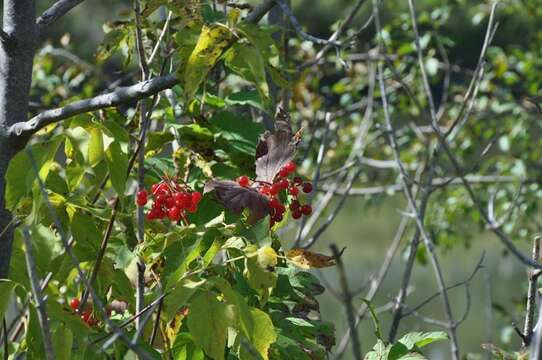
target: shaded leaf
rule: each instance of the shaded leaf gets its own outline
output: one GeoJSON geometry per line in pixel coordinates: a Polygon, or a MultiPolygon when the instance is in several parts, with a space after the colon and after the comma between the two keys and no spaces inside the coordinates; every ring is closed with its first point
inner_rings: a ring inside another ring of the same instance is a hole
{"type": "Polygon", "coordinates": [[[415,346],[420,348],[425,346],[434,342],[448,339],[448,335],[444,332],[440,331],[434,332],[415,332],[409,333],[405,335],[397,341],[403,344],[409,349],[413,349],[415,346]]]}
{"type": "Polygon", "coordinates": [[[15,287],[18,285],[14,282],[6,279],[0,279],[0,294],[3,294],[0,298],[0,322],[1,322],[3,318],[8,306],[11,299],[11,296],[15,287]]]}
{"type": "Polygon", "coordinates": [[[237,182],[229,180],[212,180],[206,183],[204,192],[208,192],[214,190],[217,198],[225,207],[236,214],[240,214],[245,208],[250,210],[249,223],[253,223],[265,217],[269,212],[268,199],[253,188],[241,187],[237,182]]]}

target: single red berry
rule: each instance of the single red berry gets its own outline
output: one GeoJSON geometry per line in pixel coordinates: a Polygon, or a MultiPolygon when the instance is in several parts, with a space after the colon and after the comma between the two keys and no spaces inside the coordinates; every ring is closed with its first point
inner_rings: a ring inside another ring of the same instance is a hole
{"type": "Polygon", "coordinates": [[[284,168],[280,169],[279,173],[279,177],[287,177],[289,174],[288,170],[287,170],[283,167],[284,168]]]}
{"type": "Polygon", "coordinates": [[[269,194],[273,196],[277,195],[280,192],[281,188],[279,184],[277,183],[276,183],[272,185],[269,191],[269,194]]]}
{"type": "Polygon", "coordinates": [[[260,188],[259,192],[262,194],[267,195],[269,195],[271,190],[271,187],[267,185],[264,185],[264,186],[260,188]]]}
{"type": "Polygon", "coordinates": [[[156,196],[155,203],[157,206],[161,206],[165,205],[165,202],[167,198],[166,195],[162,194],[156,196]]]}
{"type": "Polygon", "coordinates": [[[178,221],[180,218],[180,213],[181,213],[179,208],[175,206],[172,206],[168,211],[168,218],[172,221],[178,221]]]}
{"type": "Polygon", "coordinates": [[[294,196],[297,196],[299,193],[299,189],[296,187],[292,187],[289,189],[289,193],[294,196]]]}
{"type": "Polygon", "coordinates": [[[300,209],[303,214],[307,216],[311,214],[312,213],[312,209],[311,205],[308,204],[304,204],[300,209]]]}
{"type": "Polygon", "coordinates": [[[301,205],[300,204],[298,200],[293,200],[290,204],[290,210],[295,211],[293,210],[299,209],[301,205]]]}
{"type": "Polygon", "coordinates": [[[284,165],[282,169],[286,170],[289,173],[295,172],[295,171],[297,168],[296,162],[290,161],[288,163],[284,165]]]}
{"type": "Polygon", "coordinates": [[[139,192],[138,190],[137,196],[138,198],[142,197],[143,198],[147,198],[148,194],[146,190],[140,190],[139,192]]]}
{"type": "Polygon", "coordinates": [[[174,207],[175,205],[175,201],[173,197],[172,196],[168,196],[166,199],[165,204],[168,209],[174,207]]]}
{"type": "Polygon", "coordinates": [[[80,304],[80,300],[77,298],[73,298],[70,302],[70,306],[73,310],[77,310],[78,309],[80,304]]]}
{"type": "Polygon", "coordinates": [[[176,198],[176,204],[179,208],[183,209],[188,207],[191,205],[192,201],[192,197],[189,193],[183,192],[177,195],[176,198]]]}
{"type": "Polygon", "coordinates": [[[163,195],[169,193],[169,188],[167,184],[163,182],[162,183],[156,184],[155,183],[156,187],[153,186],[154,190],[153,191],[153,195],[157,196],[158,195],[163,195]]]}
{"type": "Polygon", "coordinates": [[[281,206],[281,203],[279,199],[275,197],[273,197],[269,202],[269,206],[272,208],[276,209],[281,206]]]}
{"type": "Polygon", "coordinates": [[[292,218],[297,220],[297,219],[301,218],[302,214],[303,215],[301,211],[298,209],[297,209],[292,212],[292,218]]]}
{"type": "Polygon", "coordinates": [[[276,183],[281,189],[282,190],[286,190],[289,186],[289,181],[286,179],[281,179],[276,183]]]}
{"type": "Polygon", "coordinates": [[[241,175],[243,176],[239,176],[237,179],[238,184],[243,187],[247,187],[249,185],[250,181],[251,180],[247,177],[249,176],[241,175]]]}
{"type": "Polygon", "coordinates": [[[303,182],[302,178],[298,176],[297,176],[293,178],[293,181],[295,185],[301,185],[303,182]]]}
{"type": "Polygon", "coordinates": [[[304,193],[308,193],[312,192],[312,190],[313,188],[311,183],[307,182],[303,184],[302,189],[304,193]]]}
{"type": "Polygon", "coordinates": [[[81,316],[81,318],[83,321],[88,323],[90,319],[91,315],[91,311],[89,310],[85,310],[81,316]]]}
{"type": "Polygon", "coordinates": [[[191,194],[191,204],[196,205],[200,202],[202,198],[202,194],[200,192],[196,191],[191,194]]]}
{"type": "Polygon", "coordinates": [[[148,200],[145,196],[144,198],[142,197],[137,197],[136,200],[136,204],[141,207],[146,205],[146,204],[148,200]]]}

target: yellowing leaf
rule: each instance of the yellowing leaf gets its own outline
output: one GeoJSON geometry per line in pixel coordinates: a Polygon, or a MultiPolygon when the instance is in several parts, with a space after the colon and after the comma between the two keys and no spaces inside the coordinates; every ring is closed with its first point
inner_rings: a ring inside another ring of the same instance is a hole
{"type": "MultiPolygon", "coordinates": [[[[250,311],[253,323],[253,330],[250,336],[250,341],[263,359],[268,360],[268,351],[270,346],[276,341],[277,337],[272,321],[268,314],[256,308],[251,308],[250,311]]],[[[254,358],[252,354],[242,345],[241,346],[239,354],[241,360],[250,359],[254,358]]]]}
{"type": "Polygon", "coordinates": [[[276,266],[277,262],[277,254],[274,249],[268,246],[266,246],[259,249],[258,249],[257,253],[258,259],[258,263],[264,268],[272,267],[276,266]]]}
{"type": "Polygon", "coordinates": [[[336,264],[336,259],[333,257],[311,252],[301,248],[295,248],[290,250],[286,254],[286,258],[294,265],[304,269],[317,268],[321,268],[333,266],[336,264]]]}
{"type": "Polygon", "coordinates": [[[232,38],[232,34],[228,28],[222,25],[216,24],[208,25],[204,25],[201,32],[196,45],[187,61],[184,71],[184,84],[185,98],[190,99],[195,95],[200,85],[204,80],[209,72],[214,66],[222,55],[224,51],[230,44],[232,38]]]}

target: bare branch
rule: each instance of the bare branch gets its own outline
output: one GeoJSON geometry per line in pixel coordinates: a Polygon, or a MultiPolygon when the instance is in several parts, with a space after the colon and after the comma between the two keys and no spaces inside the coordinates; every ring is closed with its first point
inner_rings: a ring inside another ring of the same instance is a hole
{"type": "Polygon", "coordinates": [[[59,0],[54,4],[41,15],[36,21],[39,30],[42,31],[47,27],[56,21],[63,16],[72,9],[84,1],[85,0],[59,0]]]}
{"type": "Polygon", "coordinates": [[[175,74],[169,74],[165,76],[161,76],[126,87],[121,87],[114,91],[91,98],[74,102],[63,107],[44,111],[26,122],[17,123],[11,126],[9,132],[11,136],[29,136],[46,126],[79,114],[115,106],[129,102],[142,99],[174,86],[179,82],[175,74]]]}
{"type": "Polygon", "coordinates": [[[45,354],[45,358],[49,360],[53,360],[56,358],[54,352],[48,317],[46,308],[46,304],[41,294],[38,275],[36,269],[35,260],[33,254],[33,247],[28,228],[26,226],[23,230],[23,238],[25,246],[25,253],[28,276],[30,280],[31,289],[36,305],[37,314],[40,325],[40,329],[42,333],[45,354]]]}
{"type": "Polygon", "coordinates": [[[352,294],[350,291],[344,265],[342,261],[340,252],[335,244],[330,245],[333,254],[337,262],[337,268],[339,272],[339,279],[341,286],[342,293],[341,295],[346,311],[352,345],[353,358],[357,360],[362,360],[361,346],[355,322],[356,322],[356,318],[352,302],[352,294]]]}
{"type": "Polygon", "coordinates": [[[258,6],[250,13],[249,13],[245,19],[245,21],[251,23],[255,23],[259,21],[276,5],[275,0],[264,0],[263,3],[258,6]]]}
{"type": "MultiPolygon", "coordinates": [[[[537,282],[540,275],[540,271],[529,271],[529,282],[527,299],[526,312],[523,334],[522,341],[523,339],[522,346],[524,348],[528,348],[530,344],[533,335],[534,319],[536,303],[537,287],[537,282]]],[[[538,261],[540,254],[540,248],[541,238],[537,236],[533,241],[532,258],[533,261],[538,261]]]]}

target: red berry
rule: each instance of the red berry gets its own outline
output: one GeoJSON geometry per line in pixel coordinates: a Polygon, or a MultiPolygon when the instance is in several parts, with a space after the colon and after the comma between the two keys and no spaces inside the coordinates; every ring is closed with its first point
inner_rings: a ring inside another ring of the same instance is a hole
{"type": "Polygon", "coordinates": [[[202,194],[200,192],[196,191],[191,194],[191,204],[196,205],[200,202],[202,198],[202,194]]]}
{"type": "Polygon", "coordinates": [[[280,192],[281,188],[278,183],[276,183],[272,185],[269,191],[269,194],[273,196],[278,194],[280,192]]]}
{"type": "Polygon", "coordinates": [[[283,214],[281,213],[276,213],[273,218],[274,221],[277,222],[277,223],[282,221],[283,219],[283,214]]]}
{"type": "Polygon", "coordinates": [[[300,210],[303,214],[308,216],[309,215],[312,213],[312,209],[311,205],[307,204],[304,204],[300,209],[300,210]]]}
{"type": "Polygon", "coordinates": [[[279,204],[279,205],[276,209],[277,214],[280,214],[282,217],[282,215],[286,210],[285,206],[281,204],[279,204]]]}
{"type": "Polygon", "coordinates": [[[302,189],[304,193],[308,193],[312,192],[312,190],[313,188],[311,183],[307,182],[303,184],[302,189]]]}
{"type": "Polygon", "coordinates": [[[91,311],[89,310],[85,310],[81,316],[81,319],[86,322],[88,323],[90,319],[91,315],[91,311]]]}
{"type": "Polygon", "coordinates": [[[283,169],[280,169],[279,174],[280,177],[287,177],[289,174],[288,170],[284,169],[286,168],[281,168],[283,169]]]}
{"type": "Polygon", "coordinates": [[[292,187],[289,189],[289,193],[294,196],[297,196],[299,193],[299,189],[296,187],[292,187]]]}
{"type": "Polygon", "coordinates": [[[176,201],[176,205],[181,209],[186,208],[190,206],[192,202],[192,196],[188,193],[183,192],[176,195],[178,196],[175,197],[176,201]]]}
{"type": "Polygon", "coordinates": [[[259,192],[262,194],[267,195],[269,195],[271,190],[271,187],[267,185],[264,185],[264,186],[260,188],[259,192]]]}
{"type": "Polygon", "coordinates": [[[162,206],[164,205],[167,198],[164,194],[161,194],[157,196],[156,195],[155,204],[158,206],[162,206]]]}
{"type": "Polygon", "coordinates": [[[138,198],[142,197],[140,198],[147,198],[148,194],[146,190],[140,190],[141,191],[138,191],[137,196],[138,198]]]}
{"type": "Polygon", "coordinates": [[[73,298],[70,302],[70,306],[73,310],[77,310],[80,304],[80,300],[77,298],[73,298]]]}
{"type": "Polygon", "coordinates": [[[289,207],[291,208],[289,209],[293,211],[300,208],[300,204],[298,200],[293,200],[295,201],[292,201],[289,207]]]}
{"type": "Polygon", "coordinates": [[[275,197],[269,201],[269,206],[272,208],[276,209],[282,205],[280,201],[280,200],[275,197]]]}
{"type": "Polygon", "coordinates": [[[167,184],[163,182],[161,182],[161,183],[153,185],[152,190],[153,195],[157,196],[155,195],[165,194],[169,192],[169,188],[167,184]]]}
{"type": "Polygon", "coordinates": [[[303,182],[302,178],[298,176],[297,176],[293,178],[293,181],[295,185],[301,185],[303,182]]]}
{"type": "Polygon", "coordinates": [[[303,215],[301,211],[298,209],[297,209],[292,212],[292,217],[295,219],[299,219],[303,215]]]}
{"type": "Polygon", "coordinates": [[[172,221],[177,221],[180,219],[180,215],[181,213],[179,208],[175,206],[172,206],[168,211],[168,218],[172,221]]]}
{"type": "Polygon", "coordinates": [[[170,196],[166,198],[165,204],[168,209],[174,207],[175,205],[175,201],[173,197],[171,196],[170,196]]]}
{"type": "Polygon", "coordinates": [[[146,205],[147,201],[148,201],[146,197],[143,198],[137,197],[136,202],[137,205],[141,207],[146,205]]]}
{"type": "Polygon", "coordinates": [[[289,174],[290,173],[294,172],[297,168],[297,166],[295,162],[291,161],[284,165],[282,169],[286,170],[289,174]]]}
{"type": "Polygon", "coordinates": [[[243,187],[247,187],[249,185],[250,179],[249,180],[248,176],[243,175],[237,178],[237,180],[238,184],[243,187]]]}
{"type": "Polygon", "coordinates": [[[281,179],[276,183],[281,189],[282,190],[286,190],[289,186],[289,181],[286,179],[281,179]]]}
{"type": "Polygon", "coordinates": [[[193,213],[197,212],[197,206],[196,204],[192,204],[186,209],[189,213],[193,213]]]}

